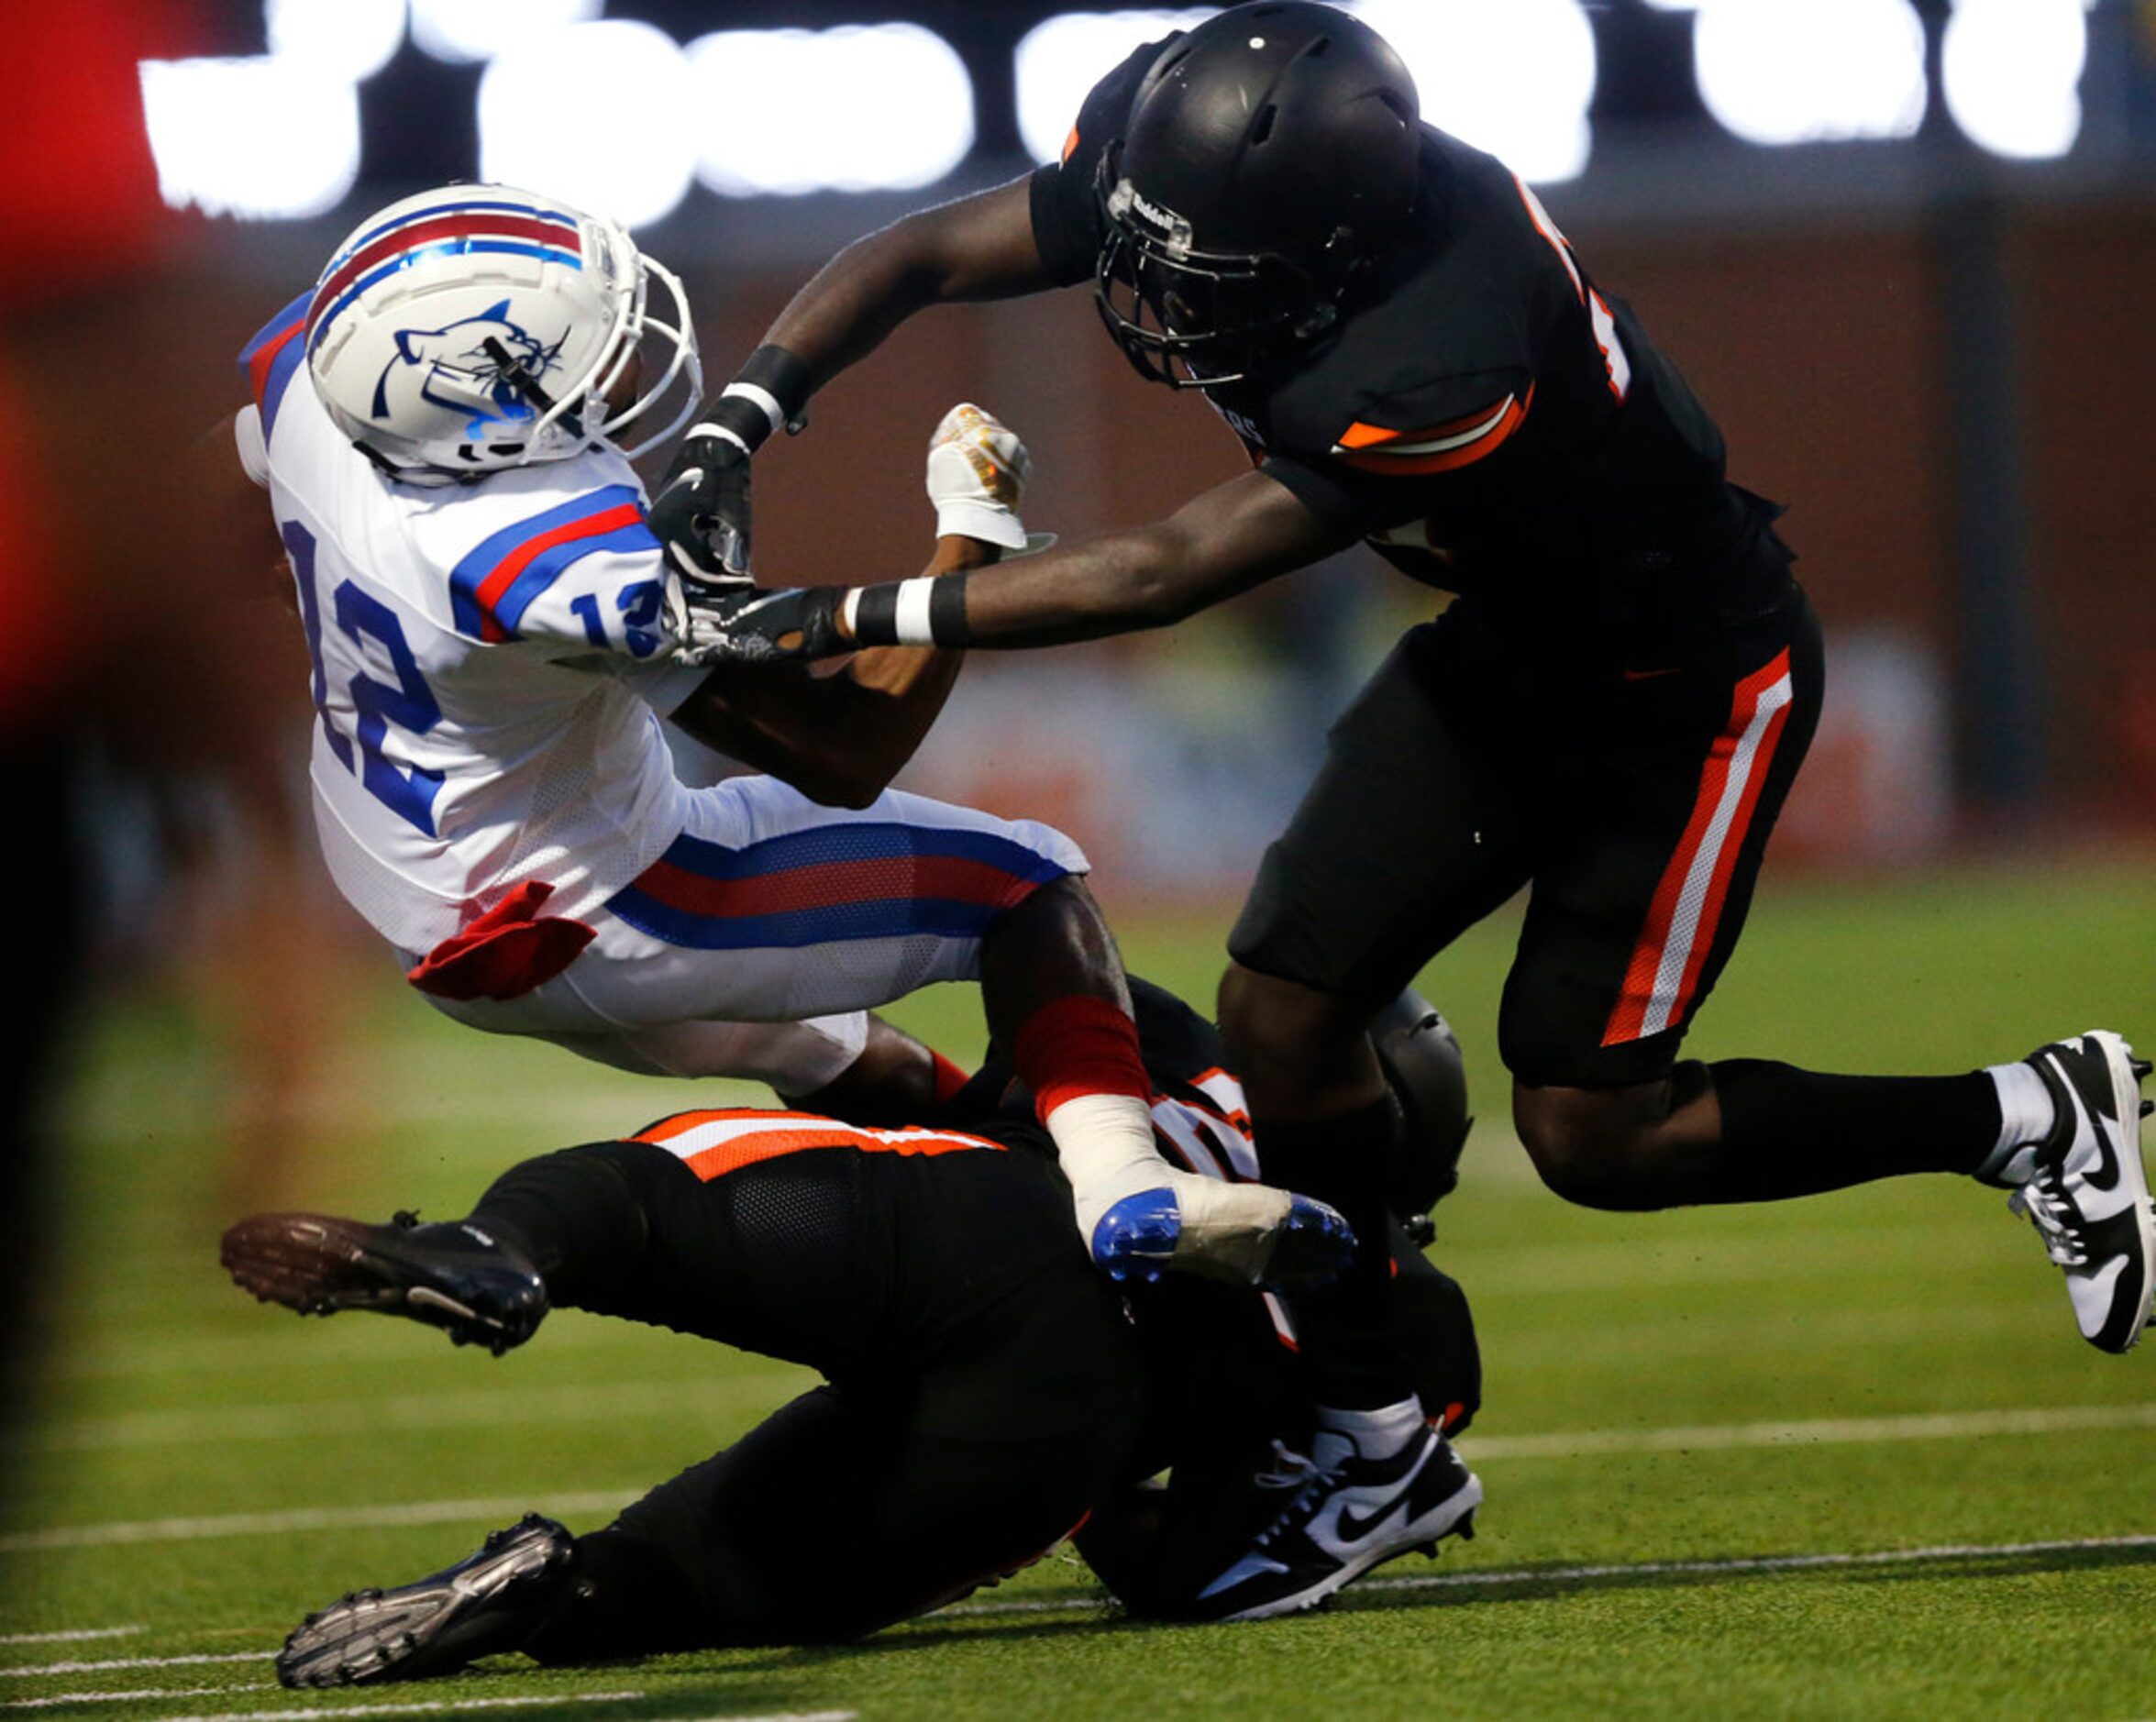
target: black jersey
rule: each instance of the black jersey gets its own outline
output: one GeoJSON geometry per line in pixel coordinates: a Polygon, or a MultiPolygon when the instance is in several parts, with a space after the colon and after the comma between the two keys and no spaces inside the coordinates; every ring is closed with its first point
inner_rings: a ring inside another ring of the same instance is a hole
{"type": "MultiPolygon", "coordinates": [[[[1757,528],[1760,513],[1725,482],[1723,441],[1714,424],[1622,302],[1605,297],[1529,187],[1494,158],[1426,125],[1421,131],[1417,202],[1409,225],[1350,290],[1332,332],[1278,356],[1256,377],[1205,391],[1256,461],[1326,522],[1357,533],[1413,578],[1546,622],[1571,598],[1580,621],[1596,622],[1603,586],[1631,574],[1727,567],[1757,528]]],[[[1039,169],[1030,188],[1034,239],[1054,278],[1069,284],[1091,275],[1107,227],[1098,183],[1101,157],[1121,132],[1143,75],[1164,44],[1140,49],[1089,94],[1061,162],[1039,169]]]]}

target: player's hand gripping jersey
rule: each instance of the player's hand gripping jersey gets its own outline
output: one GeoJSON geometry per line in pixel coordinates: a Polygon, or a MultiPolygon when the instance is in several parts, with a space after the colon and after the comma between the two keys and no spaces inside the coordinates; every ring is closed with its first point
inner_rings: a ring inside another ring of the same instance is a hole
{"type": "MultiPolygon", "coordinates": [[[[271,321],[242,355],[254,399],[238,425],[242,460],[269,496],[293,566],[312,664],[314,800],[324,855],[341,892],[394,947],[423,954],[459,931],[477,910],[526,878],[552,886],[545,912],[572,919],[593,911],[659,856],[683,828],[687,803],[658,723],[703,677],[671,661],[662,619],[663,562],[644,520],[644,491],[626,458],[611,447],[489,475],[482,484],[426,487],[384,481],[328,416],[304,376],[306,294],[271,321]]],[[[427,363],[424,344],[413,344],[413,365],[427,363]]]]}
{"type": "MultiPolygon", "coordinates": [[[[1548,618],[1551,600],[1600,603],[1599,583],[1679,561],[1717,560],[1746,535],[1751,513],[1724,483],[1724,447],[1717,427],[1623,304],[1602,294],[1531,189],[1497,160],[1425,124],[1421,128],[1414,207],[1406,231],[1354,284],[1331,332],[1278,350],[1254,378],[1203,389],[1257,463],[1325,520],[1365,534],[1388,559],[1418,580],[1548,618]]],[[[1034,235],[1046,267],[1062,284],[1093,278],[1110,226],[1104,204],[1116,182],[1111,147],[1166,40],[1141,48],[1090,92],[1060,162],[1039,169],[1031,186],[1034,235]]]]}

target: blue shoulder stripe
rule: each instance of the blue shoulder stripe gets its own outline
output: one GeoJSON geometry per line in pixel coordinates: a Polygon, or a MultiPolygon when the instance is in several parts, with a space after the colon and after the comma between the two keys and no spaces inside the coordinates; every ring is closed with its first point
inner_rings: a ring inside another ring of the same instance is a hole
{"type": "Polygon", "coordinates": [[[612,485],[578,496],[492,534],[457,562],[449,576],[453,622],[459,632],[470,638],[498,642],[510,636],[527,606],[578,558],[601,549],[658,549],[658,542],[645,524],[637,491],[632,485],[612,485]],[[634,514],[608,521],[626,508],[634,514]]]}

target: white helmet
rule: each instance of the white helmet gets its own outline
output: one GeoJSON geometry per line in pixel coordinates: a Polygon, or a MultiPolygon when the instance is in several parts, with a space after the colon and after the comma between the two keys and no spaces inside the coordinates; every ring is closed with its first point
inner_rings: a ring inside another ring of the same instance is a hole
{"type": "Polygon", "coordinates": [[[426,482],[568,457],[619,433],[684,377],[682,403],[670,423],[625,452],[638,455],[676,431],[699,403],[702,384],[693,329],[679,278],[640,252],[622,226],[536,194],[502,185],[455,185],[405,198],[372,215],[338,247],[315,289],[304,336],[314,388],[332,418],[369,458],[395,477],[426,482]],[[651,335],[671,350],[626,405],[610,414],[607,399],[651,335]],[[650,314],[646,298],[655,278],[671,295],[670,323],[650,314]]]}

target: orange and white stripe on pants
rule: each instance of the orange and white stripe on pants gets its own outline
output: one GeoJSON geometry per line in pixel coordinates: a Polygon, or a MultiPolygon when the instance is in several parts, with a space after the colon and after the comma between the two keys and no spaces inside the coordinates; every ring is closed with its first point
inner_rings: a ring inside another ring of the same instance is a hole
{"type": "Polygon", "coordinates": [[[1606,1046],[1643,1039],[1682,1021],[1694,998],[1702,967],[1714,943],[1731,877],[1792,702],[1794,690],[1787,649],[1737,684],[1728,723],[1712,744],[1685,833],[1658,885],[1601,1043],[1606,1046]]]}
{"type": "Polygon", "coordinates": [[[706,1182],[751,1165],[803,1150],[841,1147],[860,1151],[926,1155],[980,1149],[1001,1152],[1001,1144],[981,1136],[919,1129],[877,1130],[851,1126],[816,1114],[750,1109],[693,1110],[669,1117],[636,1133],[633,1140],[667,1148],[706,1182]]]}

